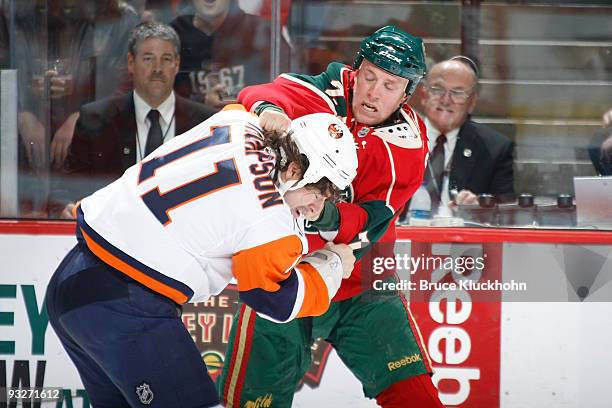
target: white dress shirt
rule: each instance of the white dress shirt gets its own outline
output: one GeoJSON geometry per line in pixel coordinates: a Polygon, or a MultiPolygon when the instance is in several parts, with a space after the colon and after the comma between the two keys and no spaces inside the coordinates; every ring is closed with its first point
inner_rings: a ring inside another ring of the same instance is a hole
{"type": "MultiPolygon", "coordinates": [[[[444,146],[445,161],[444,164],[445,174],[442,181],[441,202],[438,210],[438,214],[443,215],[452,215],[448,206],[450,201],[449,188],[449,180],[452,157],[456,145],[458,133],[460,129],[457,128],[445,134],[447,140],[444,146]]],[[[425,122],[428,138],[428,145],[431,158],[432,151],[435,146],[437,137],[442,133],[433,126],[426,117],[425,122]]]]}
{"type": "Polygon", "coordinates": [[[175,95],[173,91],[157,108],[150,107],[134,90],[133,94],[137,127],[137,146],[136,162],[141,161],[144,156],[146,143],[149,130],[151,126],[150,122],[147,116],[151,109],[157,109],[160,114],[160,125],[162,132],[162,141],[166,142],[175,136],[175,95]]]}

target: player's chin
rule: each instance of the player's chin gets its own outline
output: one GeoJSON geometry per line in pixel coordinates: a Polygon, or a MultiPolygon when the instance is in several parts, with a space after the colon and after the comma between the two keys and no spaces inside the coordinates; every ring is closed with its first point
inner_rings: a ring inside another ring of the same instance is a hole
{"type": "Polygon", "coordinates": [[[293,218],[297,219],[298,218],[299,218],[301,214],[300,213],[298,209],[294,208],[292,208],[291,211],[293,218]]]}
{"type": "Polygon", "coordinates": [[[382,114],[378,111],[368,111],[361,109],[355,112],[355,119],[360,123],[365,125],[372,126],[376,125],[380,123],[385,119],[382,114]]]}

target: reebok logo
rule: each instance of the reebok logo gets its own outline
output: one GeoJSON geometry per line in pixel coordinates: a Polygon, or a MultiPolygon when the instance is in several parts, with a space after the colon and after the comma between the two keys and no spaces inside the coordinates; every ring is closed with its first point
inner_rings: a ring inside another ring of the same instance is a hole
{"type": "Polygon", "coordinates": [[[401,359],[387,363],[388,370],[391,371],[395,370],[407,365],[420,361],[422,361],[422,359],[420,355],[415,353],[416,354],[414,354],[410,356],[406,356],[401,359]]]}

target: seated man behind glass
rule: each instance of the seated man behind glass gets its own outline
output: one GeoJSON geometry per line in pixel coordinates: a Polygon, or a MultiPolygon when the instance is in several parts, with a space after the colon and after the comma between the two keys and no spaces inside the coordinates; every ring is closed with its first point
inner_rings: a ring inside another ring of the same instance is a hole
{"type": "Polygon", "coordinates": [[[466,57],[460,56],[435,64],[428,73],[423,91],[423,100],[430,155],[425,177],[434,208],[439,204],[440,213],[448,212],[449,204],[478,204],[478,194],[486,193],[493,194],[499,202],[514,201],[513,174],[513,151],[514,145],[511,140],[490,127],[475,122],[470,118],[478,99],[478,68],[472,60],[466,57]],[[440,166],[433,165],[438,161],[440,166]]]}

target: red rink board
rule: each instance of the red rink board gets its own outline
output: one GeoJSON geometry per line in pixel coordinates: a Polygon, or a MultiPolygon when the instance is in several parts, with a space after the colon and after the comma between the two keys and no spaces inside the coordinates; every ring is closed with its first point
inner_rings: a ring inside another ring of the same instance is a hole
{"type": "MultiPolygon", "coordinates": [[[[426,291],[411,292],[410,308],[420,328],[422,337],[429,352],[435,372],[433,379],[439,390],[442,401],[445,405],[465,408],[500,407],[500,342],[501,294],[488,292],[486,296],[469,290],[465,291],[471,300],[471,309],[459,300],[449,302],[445,299],[430,302],[434,291],[426,291]]],[[[489,243],[482,245],[485,266],[480,280],[501,280],[502,250],[502,243],[489,243]]],[[[411,242],[411,257],[428,256],[441,256],[432,254],[432,243],[411,242]]],[[[418,269],[410,280],[416,282],[421,280],[436,281],[432,270],[418,269]]],[[[451,282],[452,278],[447,275],[438,282],[451,282]]]]}

